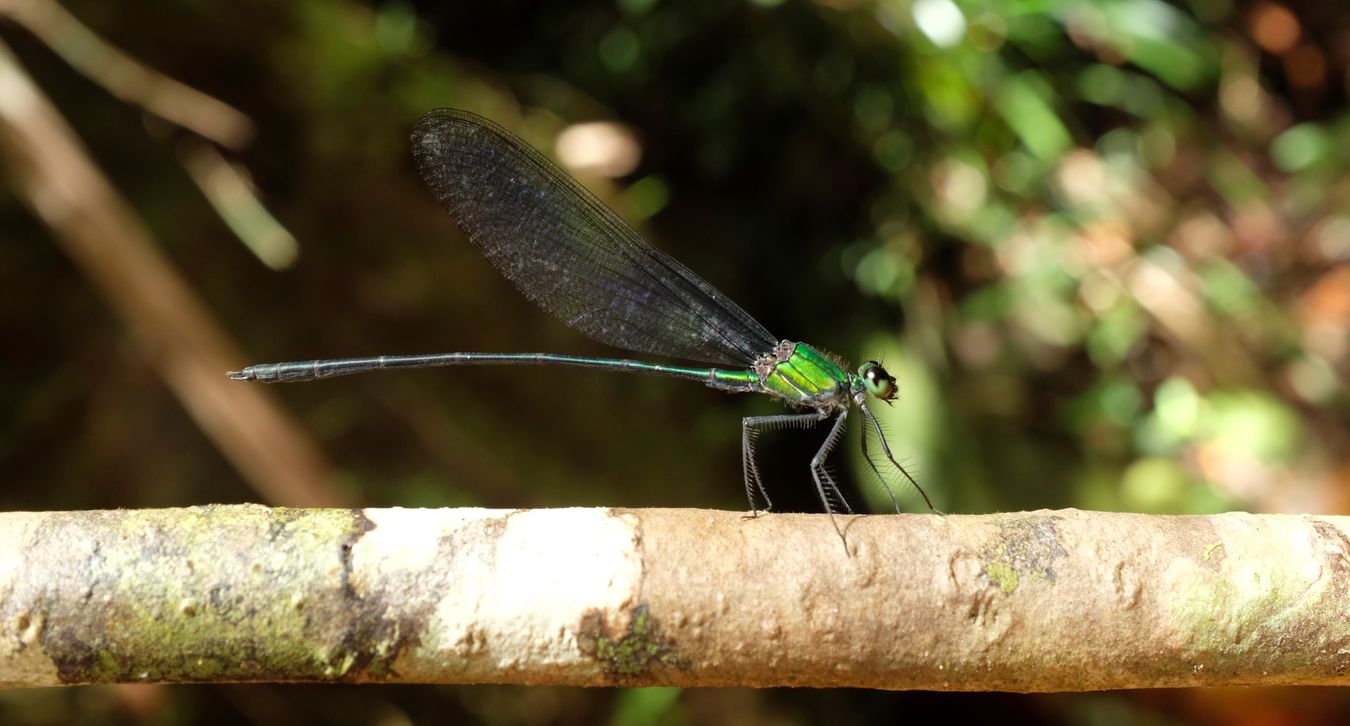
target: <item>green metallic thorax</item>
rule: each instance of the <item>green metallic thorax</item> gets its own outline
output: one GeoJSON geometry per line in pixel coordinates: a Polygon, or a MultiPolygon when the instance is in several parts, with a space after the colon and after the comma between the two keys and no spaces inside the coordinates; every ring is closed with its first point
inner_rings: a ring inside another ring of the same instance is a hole
{"type": "Polygon", "coordinates": [[[852,376],[835,360],[806,344],[783,341],[774,353],[767,355],[755,364],[755,370],[765,391],[795,404],[820,408],[832,408],[847,404],[852,376]]]}

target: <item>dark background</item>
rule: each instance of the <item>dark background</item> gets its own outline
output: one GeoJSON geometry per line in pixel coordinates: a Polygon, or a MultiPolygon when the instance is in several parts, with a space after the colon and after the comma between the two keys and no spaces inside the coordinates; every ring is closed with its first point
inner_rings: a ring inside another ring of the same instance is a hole
{"type": "MultiPolygon", "coordinates": [[[[1350,361],[1350,13],[1338,3],[1158,2],[664,2],[538,3],[174,2],[135,4],[78,1],[68,11],[130,58],[242,111],[254,128],[249,140],[207,139],[145,111],[152,82],[113,95],[106,65],[77,66],[91,42],[42,13],[48,2],[0,6],[0,39],[58,109],[177,272],[239,351],[220,366],[322,357],[463,350],[614,355],[531,306],[464,241],[412,172],[406,135],[425,110],[450,105],[488,115],[552,155],[558,135],[576,122],[613,121],[641,148],[637,168],[614,178],[578,170],[586,183],[662,248],[714,283],[780,337],[808,341],[854,362],[877,357],[901,380],[897,405],[881,411],[893,448],[943,510],[965,513],[1062,507],[1151,512],[1281,511],[1343,514],[1350,510],[1350,400],[1345,383],[1350,361]],[[272,218],[213,204],[190,169],[214,148],[272,218]],[[282,251],[270,268],[244,242],[282,251]],[[286,263],[286,233],[298,244],[298,258],[286,263]]],[[[682,382],[564,369],[493,368],[374,375],[264,390],[319,457],[314,482],[327,501],[374,506],[655,506],[742,509],[739,418],[782,408],[682,382]]],[[[226,433],[208,435],[154,345],[149,347],[28,205],[22,175],[8,174],[0,191],[0,472],[0,507],[13,510],[135,508],[286,499],[289,482],[239,470],[226,433]]],[[[8,723],[124,722],[397,723],[472,719],[488,723],[880,722],[937,717],[1105,724],[1341,722],[1350,703],[1341,690],[1204,690],[1047,696],[741,690],[230,686],[0,692],[0,721],[8,723]]],[[[806,465],[824,432],[784,432],[760,438],[766,480],[781,510],[818,511],[806,465]]],[[[860,474],[854,429],[835,460],[855,508],[885,512],[886,496],[860,474]]],[[[907,511],[923,509],[917,494],[896,486],[907,511]]]]}

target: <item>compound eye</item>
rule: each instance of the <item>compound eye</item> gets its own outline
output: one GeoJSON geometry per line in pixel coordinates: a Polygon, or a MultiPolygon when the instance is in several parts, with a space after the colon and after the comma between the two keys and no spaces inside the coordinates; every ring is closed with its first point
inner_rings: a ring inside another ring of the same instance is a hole
{"type": "Polygon", "coordinates": [[[860,367],[858,372],[868,393],[884,401],[888,401],[894,398],[899,390],[894,378],[876,361],[867,361],[860,367]]]}

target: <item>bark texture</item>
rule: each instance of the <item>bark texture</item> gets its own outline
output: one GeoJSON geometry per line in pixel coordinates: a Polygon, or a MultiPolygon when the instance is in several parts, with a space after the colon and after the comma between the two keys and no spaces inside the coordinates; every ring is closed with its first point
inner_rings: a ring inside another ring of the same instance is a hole
{"type": "Polygon", "coordinates": [[[1194,685],[1350,683],[1350,518],[1283,515],[1150,516],[1064,510],[973,516],[902,515],[847,517],[847,555],[824,515],[763,515],[697,510],[286,509],[238,505],[162,510],[0,514],[0,685],[31,686],[102,682],[281,681],[642,685],[852,686],[891,689],[1056,691],[1194,685]]]}

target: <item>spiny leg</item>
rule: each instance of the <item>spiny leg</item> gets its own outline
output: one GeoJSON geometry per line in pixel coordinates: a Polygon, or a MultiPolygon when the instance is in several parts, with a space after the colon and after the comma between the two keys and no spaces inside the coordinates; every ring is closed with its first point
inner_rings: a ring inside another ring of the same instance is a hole
{"type": "MultiPolygon", "coordinates": [[[[858,406],[877,435],[884,453],[888,460],[902,473],[921,495],[931,511],[942,515],[944,513],[932,505],[931,501],[925,491],[898,461],[894,458],[887,441],[875,417],[864,403],[859,402],[858,406]]],[[[866,454],[865,437],[864,438],[864,454],[866,454]]],[[[888,493],[891,490],[887,486],[888,493]]]]}
{"type": "MultiPolygon", "coordinates": [[[[865,426],[862,432],[861,441],[861,448],[864,458],[885,491],[892,500],[894,508],[897,513],[901,511],[899,503],[893,491],[887,482],[869,453],[867,443],[869,432],[867,427],[865,426]]],[[[876,429],[878,436],[881,437],[881,432],[878,425],[876,429]]],[[[869,422],[875,424],[875,419],[869,419],[869,422]]]]}
{"type": "Polygon", "coordinates": [[[824,418],[818,414],[786,414],[743,418],[743,473],[747,496],[752,509],[752,516],[757,516],[758,512],[755,491],[762,497],[766,504],[765,511],[771,511],[772,503],[763,485],[754,454],[755,433],[760,429],[793,426],[809,428],[824,418]]]}
{"type": "Polygon", "coordinates": [[[855,514],[850,503],[844,494],[835,483],[836,469],[826,462],[822,462],[822,470],[827,487],[827,493],[830,497],[830,504],[829,509],[851,515],[855,514]]]}
{"type": "Polygon", "coordinates": [[[813,478],[817,487],[818,493],[834,528],[844,544],[847,552],[847,542],[831,507],[829,497],[826,492],[827,488],[843,499],[836,486],[825,469],[824,463],[840,438],[848,413],[847,408],[839,414],[826,439],[810,463],[813,478]]]}

